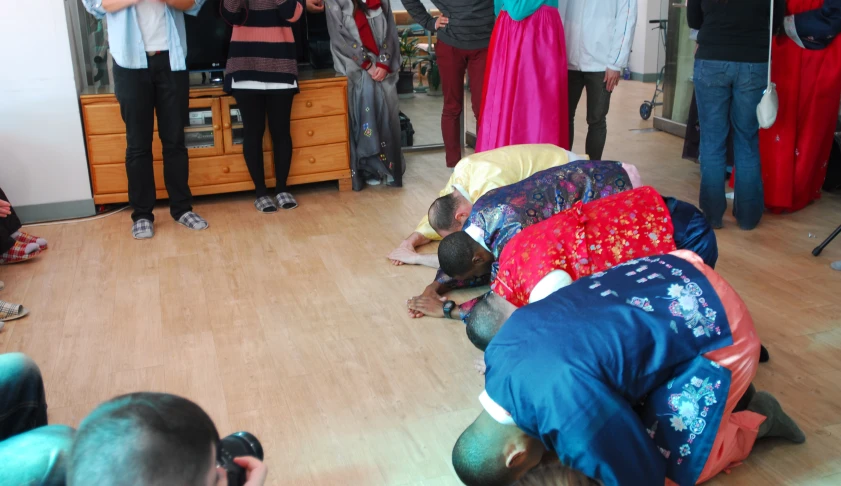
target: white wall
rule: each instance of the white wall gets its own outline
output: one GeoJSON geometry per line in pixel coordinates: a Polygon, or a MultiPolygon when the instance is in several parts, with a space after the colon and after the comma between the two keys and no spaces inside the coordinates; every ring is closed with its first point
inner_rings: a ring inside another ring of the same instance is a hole
{"type": "Polygon", "coordinates": [[[662,45],[661,34],[658,30],[651,30],[656,26],[648,21],[668,17],[665,8],[669,0],[638,0],[638,15],[631,55],[629,63],[632,72],[637,74],[650,75],[657,74],[665,61],[664,50],[662,45]]]}
{"type": "Polygon", "coordinates": [[[3,89],[0,95],[0,184],[15,206],[26,206],[91,200],[91,192],[65,12],[64,2],[59,0],[39,0],[9,1],[3,0],[3,14],[0,18],[0,40],[2,64],[0,71],[0,85],[3,89]]]}

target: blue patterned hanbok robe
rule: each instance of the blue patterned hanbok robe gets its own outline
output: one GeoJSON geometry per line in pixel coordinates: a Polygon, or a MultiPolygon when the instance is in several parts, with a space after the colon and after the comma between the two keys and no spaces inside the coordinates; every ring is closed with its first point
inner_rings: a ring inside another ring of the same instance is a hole
{"type": "Polygon", "coordinates": [[[577,281],[542,300],[517,310],[492,340],[486,352],[486,396],[509,415],[520,429],[542,441],[564,464],[608,485],[663,485],[666,477],[682,485],[694,485],[704,467],[720,426],[731,381],[731,371],[704,357],[705,353],[732,345],[733,339],[725,308],[706,276],[691,263],[672,254],[635,260],[577,281]]]}

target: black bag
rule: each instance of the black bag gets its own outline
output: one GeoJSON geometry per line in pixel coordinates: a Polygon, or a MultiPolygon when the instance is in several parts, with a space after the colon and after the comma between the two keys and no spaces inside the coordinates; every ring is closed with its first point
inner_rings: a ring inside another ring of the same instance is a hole
{"type": "Polygon", "coordinates": [[[413,146],[413,136],[415,132],[413,128],[412,124],[409,118],[403,113],[399,111],[399,116],[401,132],[401,147],[409,147],[413,146]]]}

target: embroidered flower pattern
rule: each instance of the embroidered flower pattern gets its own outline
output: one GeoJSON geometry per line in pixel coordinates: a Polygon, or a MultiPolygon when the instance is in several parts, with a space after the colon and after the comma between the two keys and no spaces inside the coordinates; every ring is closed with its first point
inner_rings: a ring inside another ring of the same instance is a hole
{"type": "Polygon", "coordinates": [[[684,457],[691,454],[690,446],[687,444],[685,444],[680,447],[679,451],[682,457],[684,457]]]}
{"type": "Polygon", "coordinates": [[[715,324],[717,313],[706,305],[706,301],[699,299],[703,293],[699,285],[683,277],[685,285],[675,284],[670,285],[667,292],[668,298],[673,300],[668,307],[673,316],[683,318],[687,328],[692,330],[694,337],[706,336],[710,337],[712,333],[721,334],[720,329],[715,324]],[[706,309],[701,312],[701,302],[706,309]]]}
{"type": "Polygon", "coordinates": [[[654,310],[650,303],[649,299],[647,298],[632,297],[625,302],[635,307],[637,307],[647,312],[653,312],[654,310]]]}

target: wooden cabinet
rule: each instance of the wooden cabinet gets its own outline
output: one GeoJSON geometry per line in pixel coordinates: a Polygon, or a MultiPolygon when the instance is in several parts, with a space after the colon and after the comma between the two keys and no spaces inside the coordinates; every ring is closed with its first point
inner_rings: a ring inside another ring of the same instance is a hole
{"type": "MultiPolygon", "coordinates": [[[[339,190],[349,190],[350,184],[346,79],[335,75],[311,76],[301,76],[300,91],[293,102],[291,129],[293,144],[292,163],[287,183],[291,185],[333,180],[339,181],[339,190]]],[[[218,87],[191,88],[189,120],[185,128],[185,139],[190,160],[190,186],[194,195],[200,195],[249,190],[254,188],[242,155],[242,123],[234,98],[227,95],[218,87]]],[[[97,204],[128,202],[125,166],[126,136],[119,105],[113,93],[86,92],[82,94],[81,101],[94,199],[97,204]]],[[[158,199],[168,197],[163,182],[163,150],[155,122],[152,150],[156,186],[158,199]]],[[[267,186],[275,186],[271,138],[267,129],[263,140],[264,162],[267,186]]]]}

